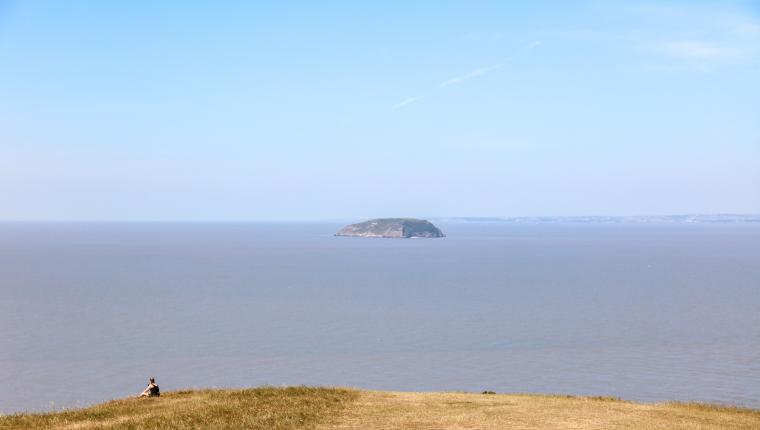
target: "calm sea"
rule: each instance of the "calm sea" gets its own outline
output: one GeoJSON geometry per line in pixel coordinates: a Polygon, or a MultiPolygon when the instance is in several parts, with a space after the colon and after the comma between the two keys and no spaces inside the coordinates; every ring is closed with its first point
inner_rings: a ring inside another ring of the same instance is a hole
{"type": "Polygon", "coordinates": [[[139,393],[152,375],[163,389],[294,384],[334,385],[393,390],[440,390],[538,392],[618,396],[638,401],[695,400],[760,407],[760,225],[756,224],[574,224],[441,224],[448,238],[421,240],[343,238],[331,236],[341,225],[325,223],[299,224],[8,224],[0,224],[0,412],[72,407],[139,393]]]}

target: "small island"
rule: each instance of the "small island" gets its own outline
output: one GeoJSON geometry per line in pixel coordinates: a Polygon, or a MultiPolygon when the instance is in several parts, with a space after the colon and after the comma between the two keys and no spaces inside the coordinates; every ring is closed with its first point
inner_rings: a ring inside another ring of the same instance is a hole
{"type": "Polygon", "coordinates": [[[425,220],[410,218],[380,218],[345,226],[334,235],[339,236],[361,237],[384,238],[436,238],[445,237],[442,231],[430,222],[425,220]]]}

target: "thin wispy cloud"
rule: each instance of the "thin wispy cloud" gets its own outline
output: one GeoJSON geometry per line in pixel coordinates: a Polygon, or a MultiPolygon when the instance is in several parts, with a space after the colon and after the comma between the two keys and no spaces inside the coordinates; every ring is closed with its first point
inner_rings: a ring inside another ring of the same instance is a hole
{"type": "Polygon", "coordinates": [[[743,40],[721,40],[720,42],[699,40],[675,40],[658,43],[650,46],[649,52],[656,54],[656,63],[647,65],[645,69],[655,71],[686,73],[691,72],[713,72],[722,68],[754,65],[758,64],[758,50],[752,45],[743,40]]]}
{"type": "Polygon", "coordinates": [[[418,101],[426,97],[425,95],[422,95],[418,96],[410,97],[392,106],[392,109],[397,109],[413,103],[418,101]]]}
{"type": "Polygon", "coordinates": [[[741,22],[743,23],[736,24],[733,28],[734,32],[738,34],[752,36],[760,36],[760,24],[747,22],[741,22]]]}
{"type": "Polygon", "coordinates": [[[472,71],[464,75],[452,78],[441,83],[438,87],[445,87],[451,85],[457,84],[468,80],[477,77],[484,75],[494,70],[499,69],[502,65],[489,66],[491,67],[480,68],[472,71]]]}
{"type": "Polygon", "coordinates": [[[712,4],[688,4],[669,2],[633,3],[620,7],[620,11],[641,21],[636,33],[640,35],[638,43],[641,51],[647,53],[650,57],[647,61],[657,62],[656,69],[667,71],[709,71],[728,66],[735,66],[752,63],[758,59],[760,42],[760,23],[756,14],[749,10],[736,5],[716,6],[712,4]],[[643,27],[647,28],[647,32],[641,31],[643,27]]]}
{"type": "Polygon", "coordinates": [[[503,67],[506,63],[511,61],[520,55],[531,50],[532,50],[541,45],[541,41],[534,41],[511,56],[506,58],[498,64],[491,66],[478,68],[468,73],[448,79],[440,83],[437,88],[430,91],[426,94],[407,98],[391,106],[392,109],[398,109],[421,100],[431,95],[434,91],[442,89],[446,87],[464,82],[487,74],[503,67]]]}
{"type": "Polygon", "coordinates": [[[540,41],[534,41],[528,45],[525,49],[525,51],[529,51],[534,49],[540,46],[543,43],[540,41]]]}
{"type": "Polygon", "coordinates": [[[657,50],[664,54],[685,59],[700,60],[727,59],[736,59],[742,57],[744,53],[743,50],[735,46],[727,46],[712,42],[694,41],[674,41],[660,44],[656,46],[657,50]]]}

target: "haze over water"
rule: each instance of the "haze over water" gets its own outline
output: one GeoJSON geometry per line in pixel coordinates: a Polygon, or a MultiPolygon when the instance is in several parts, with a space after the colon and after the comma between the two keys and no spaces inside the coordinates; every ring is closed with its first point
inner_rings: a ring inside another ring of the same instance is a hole
{"type": "Polygon", "coordinates": [[[341,225],[328,223],[250,224],[137,223],[5,224],[0,224],[0,412],[71,407],[139,393],[149,376],[156,376],[163,391],[189,387],[312,384],[395,390],[441,390],[539,392],[617,396],[641,401],[696,400],[760,407],[760,224],[545,224],[455,223],[439,225],[449,237],[429,240],[360,239],[331,236],[341,225]]]}

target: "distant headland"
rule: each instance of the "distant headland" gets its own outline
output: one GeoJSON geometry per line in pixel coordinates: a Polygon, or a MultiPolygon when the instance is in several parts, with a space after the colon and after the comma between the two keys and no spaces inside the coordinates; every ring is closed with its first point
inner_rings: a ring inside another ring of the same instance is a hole
{"type": "Polygon", "coordinates": [[[364,222],[348,225],[339,230],[335,235],[340,236],[384,238],[436,238],[445,237],[442,231],[430,222],[425,220],[410,218],[380,218],[369,220],[364,222]]]}
{"type": "Polygon", "coordinates": [[[607,223],[720,223],[760,223],[760,214],[685,214],[683,215],[662,215],[640,216],[537,216],[515,217],[452,217],[430,218],[437,221],[452,222],[479,222],[502,223],[532,224],[545,223],[586,223],[590,224],[607,223]]]}

